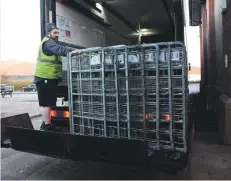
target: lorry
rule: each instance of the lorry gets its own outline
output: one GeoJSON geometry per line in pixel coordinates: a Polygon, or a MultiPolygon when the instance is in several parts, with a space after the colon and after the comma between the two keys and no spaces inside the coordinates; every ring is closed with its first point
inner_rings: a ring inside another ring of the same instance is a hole
{"type": "Polygon", "coordinates": [[[186,7],[183,0],[170,1],[166,0],[157,0],[153,1],[141,0],[137,1],[127,0],[40,0],[41,18],[41,38],[45,37],[45,23],[54,22],[59,28],[60,32],[59,43],[63,45],[76,49],[77,55],[69,55],[63,58],[63,78],[58,88],[57,99],[62,101],[52,108],[50,113],[52,124],[56,128],[55,132],[40,131],[35,129],[27,113],[1,119],[1,136],[2,147],[9,147],[20,151],[60,158],[82,161],[91,160],[100,161],[131,166],[141,166],[147,168],[165,169],[173,173],[184,170],[190,171],[191,152],[193,135],[193,123],[188,117],[189,113],[187,107],[188,96],[187,77],[188,73],[187,52],[184,43],[185,11],[186,7]],[[156,75],[161,76],[159,68],[150,70],[148,74],[144,73],[144,66],[152,64],[140,64],[140,72],[136,69],[121,68],[121,80],[125,81],[120,85],[119,80],[120,74],[110,69],[113,77],[107,77],[109,69],[101,69],[82,70],[85,61],[90,59],[91,54],[97,55],[92,57],[96,61],[100,61],[99,65],[104,66],[106,54],[111,55],[118,61],[118,56],[124,55],[120,62],[128,62],[120,65],[127,65],[133,62],[148,60],[163,60],[165,68],[163,75],[164,83],[159,79],[152,80],[156,75]],[[105,91],[109,90],[107,86],[111,86],[112,82],[117,82],[114,88],[116,99],[107,99],[105,91]],[[148,99],[152,101],[153,95],[147,99],[143,98],[148,95],[143,90],[148,90],[153,94],[158,95],[158,99],[151,102],[150,107],[144,108],[148,99]],[[161,120],[168,125],[164,133],[168,135],[169,141],[163,140],[160,133],[161,120]],[[168,68],[172,59],[181,60],[181,65],[178,71],[168,68]],[[124,82],[129,78],[143,79],[135,83],[136,87],[128,87],[132,85],[124,82]],[[93,91],[103,91],[101,96],[95,103],[93,91]],[[181,82],[176,89],[182,93],[176,92],[174,86],[178,85],[170,76],[176,76],[181,82]],[[145,128],[145,136],[139,137],[137,132],[145,128]],[[157,110],[155,121],[149,109],[153,109],[157,110]],[[80,77],[81,83],[77,85],[73,76],[80,77]],[[132,127],[131,119],[138,120],[136,127],[132,127]],[[119,106],[127,108],[125,113],[120,112],[119,106]],[[143,96],[142,100],[135,95],[137,91],[141,91],[139,95],[143,96]],[[178,104],[181,114],[172,107],[178,104]],[[150,131],[155,131],[155,136],[147,136],[150,131]],[[144,74],[149,78],[144,86],[144,74]],[[115,120],[110,122],[108,116],[114,116],[115,120]],[[162,113],[159,109],[165,110],[166,108],[171,111],[162,113]],[[91,90],[91,97],[86,97],[89,90],[91,90]],[[133,128],[136,132],[134,137],[132,132],[133,128]],[[118,102],[122,97],[125,102],[118,102]],[[173,99],[180,101],[173,104],[173,99]],[[87,72],[91,76],[86,79],[87,72]],[[153,123],[160,126],[154,128],[153,123]],[[182,146],[177,146],[178,140],[182,146]],[[88,107],[84,110],[85,102],[88,107]],[[125,116],[126,122],[121,121],[125,116]],[[180,124],[176,127],[177,119],[180,124]],[[160,92],[167,90],[167,94],[160,92]],[[145,124],[152,124],[150,128],[145,124]],[[155,141],[150,144],[150,139],[155,141]],[[171,71],[179,73],[171,74],[171,71]],[[124,93],[120,93],[123,89],[124,93]]]}

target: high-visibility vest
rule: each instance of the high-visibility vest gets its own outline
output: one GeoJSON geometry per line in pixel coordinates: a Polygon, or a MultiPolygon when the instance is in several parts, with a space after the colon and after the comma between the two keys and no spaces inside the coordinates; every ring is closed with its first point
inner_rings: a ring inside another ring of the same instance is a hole
{"type": "Polygon", "coordinates": [[[35,72],[35,76],[42,78],[53,79],[57,79],[62,77],[62,60],[61,56],[51,55],[53,56],[48,56],[43,53],[42,47],[45,42],[51,39],[47,37],[44,37],[40,44],[38,53],[36,67],[35,72]]]}

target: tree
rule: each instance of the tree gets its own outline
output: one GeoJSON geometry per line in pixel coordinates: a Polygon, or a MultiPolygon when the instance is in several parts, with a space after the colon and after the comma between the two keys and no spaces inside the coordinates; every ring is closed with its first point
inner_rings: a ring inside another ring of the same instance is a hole
{"type": "Polygon", "coordinates": [[[7,74],[2,74],[1,76],[1,80],[0,80],[2,84],[7,84],[9,82],[9,78],[7,74]]]}

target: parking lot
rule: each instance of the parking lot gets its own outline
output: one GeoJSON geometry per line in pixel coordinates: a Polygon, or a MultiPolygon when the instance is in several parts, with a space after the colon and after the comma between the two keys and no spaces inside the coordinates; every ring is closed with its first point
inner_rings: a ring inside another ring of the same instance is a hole
{"type": "Polygon", "coordinates": [[[12,97],[9,95],[7,95],[3,98],[1,98],[1,117],[4,117],[11,116],[24,113],[28,113],[31,116],[39,115],[40,113],[37,95],[37,93],[25,93],[17,92],[19,93],[14,93],[13,92],[12,97]]]}
{"type": "MultiPolygon", "coordinates": [[[[18,179],[22,180],[29,179],[33,180],[37,179],[42,180],[52,180],[71,179],[75,180],[80,179],[97,179],[101,180],[104,179],[132,179],[136,180],[141,179],[189,179],[180,174],[176,176],[170,176],[162,172],[152,171],[148,171],[141,169],[126,168],[121,166],[104,163],[88,162],[76,162],[69,160],[65,160],[31,154],[20,152],[11,149],[1,148],[1,178],[4,180],[14,180],[18,179]]],[[[231,147],[219,144],[218,136],[217,133],[197,133],[193,143],[193,152],[191,174],[192,172],[192,179],[231,179],[231,147]]],[[[37,94],[25,93],[20,94],[13,94],[13,97],[6,96],[5,98],[1,99],[1,115],[8,116],[28,112],[30,116],[39,114],[39,108],[37,100],[37,94]]],[[[33,126],[37,128],[41,125],[41,117],[32,119],[33,126]]],[[[193,85],[195,86],[189,90],[192,92],[198,91],[198,85],[193,85]]]]}

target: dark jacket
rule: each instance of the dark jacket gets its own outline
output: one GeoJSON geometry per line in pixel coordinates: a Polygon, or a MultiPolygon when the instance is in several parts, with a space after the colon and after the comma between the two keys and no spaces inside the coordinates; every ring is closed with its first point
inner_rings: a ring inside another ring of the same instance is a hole
{"type": "Polygon", "coordinates": [[[45,54],[49,56],[55,55],[60,56],[67,56],[68,52],[70,52],[75,49],[68,48],[61,45],[60,45],[53,40],[48,40],[48,41],[44,43],[42,49],[43,47],[43,51],[44,53],[45,54]]]}

